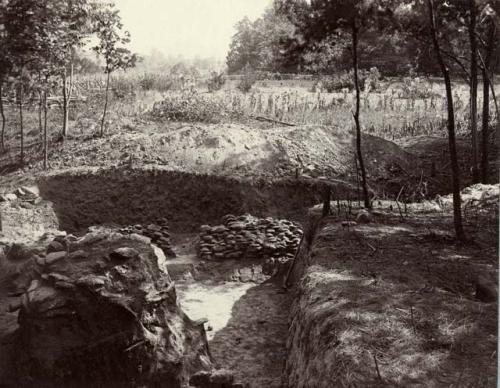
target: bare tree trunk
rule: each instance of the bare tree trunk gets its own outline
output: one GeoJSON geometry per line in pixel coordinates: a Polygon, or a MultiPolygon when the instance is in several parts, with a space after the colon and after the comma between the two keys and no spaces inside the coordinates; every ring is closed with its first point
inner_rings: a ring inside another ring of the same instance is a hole
{"type": "Polygon", "coordinates": [[[434,4],[433,0],[427,0],[430,22],[432,40],[434,48],[445,82],[448,119],[447,123],[450,154],[450,161],[452,173],[453,199],[454,222],[454,226],[457,239],[461,240],[465,240],[465,234],[463,228],[461,209],[460,182],[460,175],[457,156],[455,134],[455,124],[454,115],[453,98],[449,70],[443,59],[440,46],[438,41],[436,24],[434,12],[434,4]]]}
{"type": "Polygon", "coordinates": [[[68,74],[66,68],[64,68],[63,77],[63,129],[62,134],[65,138],[68,134],[69,128],[69,104],[71,100],[71,95],[73,92],[73,71],[74,73],[73,57],[70,64],[69,81],[68,83],[68,74]]]}
{"type": "Polygon", "coordinates": [[[66,137],[68,133],[69,119],[69,106],[70,92],[69,88],[68,83],[67,69],[65,67],[63,74],[63,126],[62,133],[63,137],[66,137]]]}
{"type": "Polygon", "coordinates": [[[331,213],[331,188],[328,184],[324,189],[324,196],[322,212],[322,216],[325,217],[329,216],[331,213]]]}
{"type": "Polygon", "coordinates": [[[42,114],[43,104],[43,100],[42,102],[43,96],[43,91],[39,90],[41,91],[38,91],[39,98],[38,109],[38,114],[39,134],[39,138],[41,138],[43,134],[42,114]]]}
{"type": "Polygon", "coordinates": [[[1,150],[4,151],[5,149],[5,131],[6,119],[4,109],[2,96],[3,94],[3,78],[0,78],[0,113],[2,120],[2,124],[0,138],[0,142],[1,150]]]}
{"type": "Polygon", "coordinates": [[[43,166],[44,170],[47,170],[48,166],[48,154],[47,123],[47,109],[48,111],[47,102],[47,91],[44,91],[43,106],[44,114],[43,135],[43,149],[44,159],[43,166]]]}
{"type": "Polygon", "coordinates": [[[489,78],[488,73],[491,62],[495,41],[496,28],[494,22],[490,20],[490,24],[488,30],[488,41],[486,51],[486,56],[482,67],[483,87],[483,101],[482,124],[481,165],[481,183],[487,183],[489,179],[489,121],[490,117],[489,102],[489,78]]]}
{"type": "Polygon", "coordinates": [[[470,51],[470,60],[471,58],[470,68],[470,120],[472,144],[472,183],[479,183],[478,152],[477,118],[477,99],[478,79],[477,56],[476,20],[476,12],[477,14],[475,0],[469,0],[470,19],[468,29],[469,29],[470,51]]]}
{"type": "Polygon", "coordinates": [[[108,99],[109,90],[110,76],[111,72],[109,70],[107,73],[106,87],[105,96],[105,101],[104,110],[101,122],[100,135],[102,138],[104,135],[104,128],[106,113],[107,113],[108,99]]]}
{"type": "Polygon", "coordinates": [[[21,82],[19,92],[19,110],[20,126],[21,144],[20,157],[20,161],[21,167],[24,166],[24,137],[23,116],[23,90],[22,77],[23,71],[21,71],[21,82]]]}
{"type": "Polygon", "coordinates": [[[354,117],[356,129],[356,144],[357,156],[361,173],[361,181],[365,208],[370,209],[371,205],[368,192],[366,173],[362,152],[361,143],[361,127],[359,118],[360,112],[360,91],[358,71],[358,27],[356,22],[356,18],[352,18],[352,53],[353,59],[354,81],[356,92],[356,106],[354,114],[354,117]]]}

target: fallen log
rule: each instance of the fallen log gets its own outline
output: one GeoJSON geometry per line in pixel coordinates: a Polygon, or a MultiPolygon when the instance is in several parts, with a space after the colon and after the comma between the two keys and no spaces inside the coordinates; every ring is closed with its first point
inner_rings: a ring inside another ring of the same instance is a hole
{"type": "Polygon", "coordinates": [[[296,124],[285,122],[261,116],[250,115],[250,117],[256,120],[261,121],[269,122],[282,125],[284,126],[288,126],[292,127],[297,126],[296,124]]]}

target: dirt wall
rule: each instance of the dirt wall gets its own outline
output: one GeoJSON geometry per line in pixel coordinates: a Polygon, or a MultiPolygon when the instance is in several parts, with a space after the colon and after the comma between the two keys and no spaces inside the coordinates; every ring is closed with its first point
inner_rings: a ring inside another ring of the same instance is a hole
{"type": "MultiPolygon", "coordinates": [[[[255,181],[154,169],[116,169],[88,170],[61,172],[40,178],[38,184],[42,198],[52,201],[62,230],[74,232],[92,225],[114,223],[123,225],[152,222],[161,217],[166,217],[173,228],[178,231],[189,231],[197,229],[201,224],[211,223],[230,213],[237,215],[248,213],[259,216],[299,219],[304,216],[307,208],[322,201],[325,184],[312,180],[294,179],[270,181],[255,181]]],[[[344,196],[346,191],[354,191],[347,185],[341,182],[332,183],[334,193],[344,196]]]]}

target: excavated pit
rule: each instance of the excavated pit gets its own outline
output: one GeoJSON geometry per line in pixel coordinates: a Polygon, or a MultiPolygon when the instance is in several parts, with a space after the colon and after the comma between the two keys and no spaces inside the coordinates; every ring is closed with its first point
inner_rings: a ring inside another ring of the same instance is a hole
{"type": "MultiPolygon", "coordinates": [[[[204,327],[213,364],[219,371],[212,376],[198,375],[191,385],[199,387],[279,387],[361,385],[365,386],[406,385],[424,381],[429,386],[440,386],[441,368],[447,368],[445,378],[452,382],[462,378],[473,386],[492,386],[489,378],[496,364],[495,306],[469,290],[477,280],[467,278],[466,289],[455,291],[454,270],[460,280],[473,273],[490,272],[496,255],[483,250],[479,261],[477,249],[470,246],[457,247],[436,239],[446,237],[449,220],[443,218],[443,206],[436,203],[415,205],[416,218],[404,224],[390,205],[374,212],[369,225],[346,222],[340,207],[337,216],[316,223],[307,208],[324,200],[325,182],[298,179],[261,182],[157,170],[109,169],[52,174],[40,179],[36,188],[24,188],[0,202],[3,242],[22,241],[30,245],[59,229],[78,235],[103,229],[131,236],[141,234],[151,239],[163,253],[168,275],[174,281],[179,304],[190,320],[204,327]],[[277,247],[286,237],[297,254],[287,285],[294,285],[294,291],[283,291],[285,267],[269,265],[269,261],[278,263],[292,251],[277,247]],[[432,327],[444,313],[447,323],[459,316],[455,327],[432,327]],[[477,371],[467,370],[462,374],[462,365],[470,361],[485,367],[477,371]],[[241,241],[255,249],[249,256],[239,248],[241,241]],[[480,330],[467,333],[467,320],[473,320],[480,330]],[[295,243],[299,236],[290,225],[302,224],[300,244],[295,243]],[[429,233],[426,222],[432,222],[439,234],[429,233]],[[218,379],[242,384],[212,385],[218,379]],[[468,354],[462,351],[461,340],[471,345],[468,354]],[[288,224],[290,234],[280,228],[288,224]],[[398,336],[388,335],[394,332],[396,326],[398,336]]],[[[14,312],[7,312],[8,297],[0,300],[0,333],[12,332],[17,318],[14,312]]],[[[356,197],[349,184],[331,184],[333,199],[356,197]]],[[[5,335],[0,340],[0,371],[10,362],[4,351],[5,335]]],[[[498,187],[489,187],[486,197],[497,203],[498,187]]],[[[350,201],[346,207],[346,219],[352,216],[350,201]]],[[[2,270],[1,285],[9,273],[2,270]]],[[[22,269],[22,263],[15,263],[14,270],[22,269]]]]}
{"type": "MultiPolygon", "coordinates": [[[[216,227],[223,223],[222,218],[229,214],[240,215],[251,214],[255,217],[292,220],[283,222],[295,225],[306,218],[308,208],[322,200],[326,183],[317,181],[297,179],[264,182],[155,170],[108,169],[104,170],[86,170],[48,175],[40,179],[35,189],[40,195],[34,200],[18,196],[18,201],[7,201],[0,205],[4,240],[33,243],[45,234],[59,229],[77,236],[107,228],[126,234],[142,234],[150,238],[164,250],[169,275],[175,282],[181,307],[193,321],[203,322],[214,364],[217,368],[231,370],[237,380],[252,387],[280,387],[282,373],[286,360],[286,341],[288,330],[288,315],[292,298],[282,290],[281,281],[271,275],[280,268],[265,269],[264,259],[255,253],[247,258],[244,253],[222,260],[204,260],[200,250],[200,227],[210,225],[216,227]],[[169,222],[167,230],[158,225],[165,221],[169,222]]],[[[354,191],[347,183],[339,182],[332,186],[334,193],[354,196],[354,191]]],[[[275,244],[281,243],[278,229],[275,236],[266,235],[275,244]]],[[[288,252],[289,260],[299,243],[295,235],[296,242],[288,252]]],[[[265,257],[274,260],[270,254],[265,257]]]]}

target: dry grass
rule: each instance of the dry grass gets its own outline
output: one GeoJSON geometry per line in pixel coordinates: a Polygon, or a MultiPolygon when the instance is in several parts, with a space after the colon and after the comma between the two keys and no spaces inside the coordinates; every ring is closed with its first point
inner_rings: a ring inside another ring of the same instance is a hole
{"type": "MultiPolygon", "coordinates": [[[[496,235],[491,236],[486,246],[474,244],[456,246],[450,234],[450,220],[448,216],[440,222],[432,213],[422,213],[416,218],[409,217],[402,224],[396,211],[390,218],[387,214],[375,224],[342,227],[335,216],[325,221],[310,253],[310,265],[300,287],[300,296],[292,314],[295,318],[292,324],[293,337],[302,339],[291,344],[307,358],[303,368],[292,373],[292,379],[306,381],[316,387],[336,386],[361,386],[492,387],[496,385],[497,303],[483,303],[475,300],[475,285],[479,276],[486,276],[497,283],[498,253],[495,245],[496,235]]],[[[468,231],[476,242],[476,236],[472,230],[468,231]]],[[[292,359],[288,370],[295,366],[292,359]]]]}

